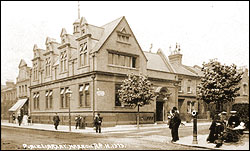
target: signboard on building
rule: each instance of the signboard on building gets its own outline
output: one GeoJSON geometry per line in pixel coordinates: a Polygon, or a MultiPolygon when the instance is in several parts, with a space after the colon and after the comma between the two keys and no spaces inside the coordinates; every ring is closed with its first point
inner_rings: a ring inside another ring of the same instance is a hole
{"type": "Polygon", "coordinates": [[[105,94],[105,92],[103,91],[97,91],[97,95],[100,96],[104,96],[105,94]]]}

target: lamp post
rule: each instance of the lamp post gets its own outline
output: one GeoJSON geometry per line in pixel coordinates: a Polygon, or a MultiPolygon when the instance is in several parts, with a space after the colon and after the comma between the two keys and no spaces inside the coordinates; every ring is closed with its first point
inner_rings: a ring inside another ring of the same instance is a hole
{"type": "Polygon", "coordinates": [[[198,144],[197,137],[197,113],[194,109],[194,111],[192,111],[193,121],[193,140],[192,144],[198,144]]]}
{"type": "Polygon", "coordinates": [[[70,100],[72,92],[70,89],[67,89],[65,93],[66,93],[67,96],[69,93],[69,102],[68,100],[69,108],[69,131],[71,131],[71,117],[70,104],[70,100]]]}

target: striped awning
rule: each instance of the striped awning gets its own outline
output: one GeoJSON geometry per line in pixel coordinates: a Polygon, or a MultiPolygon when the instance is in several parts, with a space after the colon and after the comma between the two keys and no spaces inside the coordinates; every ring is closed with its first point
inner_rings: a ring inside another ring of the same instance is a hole
{"type": "Polygon", "coordinates": [[[19,109],[25,104],[28,99],[21,99],[17,101],[9,110],[10,111],[17,111],[19,109]]]}

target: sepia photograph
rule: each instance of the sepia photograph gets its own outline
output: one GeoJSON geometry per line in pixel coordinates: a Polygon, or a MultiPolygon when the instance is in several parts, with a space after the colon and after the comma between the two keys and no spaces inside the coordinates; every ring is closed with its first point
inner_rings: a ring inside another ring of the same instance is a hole
{"type": "Polygon", "coordinates": [[[249,1],[1,1],[1,150],[249,150],[249,1]]]}

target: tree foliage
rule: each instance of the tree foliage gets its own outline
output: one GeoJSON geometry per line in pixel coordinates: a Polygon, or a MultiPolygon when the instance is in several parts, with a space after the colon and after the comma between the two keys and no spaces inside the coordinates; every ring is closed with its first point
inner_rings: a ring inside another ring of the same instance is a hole
{"type": "Polygon", "coordinates": [[[232,101],[231,102],[235,100],[235,97],[239,96],[238,90],[240,89],[240,86],[237,84],[241,81],[243,73],[238,70],[235,64],[229,65],[231,66],[223,65],[215,59],[214,59],[212,60],[211,60],[207,63],[203,63],[202,71],[204,72],[205,76],[201,78],[201,82],[199,86],[198,87],[198,94],[199,98],[203,100],[207,103],[214,102],[218,105],[216,105],[217,110],[221,110],[221,107],[224,103],[232,101]]]}
{"type": "Polygon", "coordinates": [[[140,107],[150,103],[153,99],[155,96],[155,95],[152,89],[152,83],[149,81],[147,76],[144,76],[140,74],[138,78],[135,74],[129,74],[127,79],[124,80],[121,86],[121,89],[119,90],[118,91],[120,98],[119,98],[121,102],[129,106],[135,107],[138,106],[140,107]]]}

